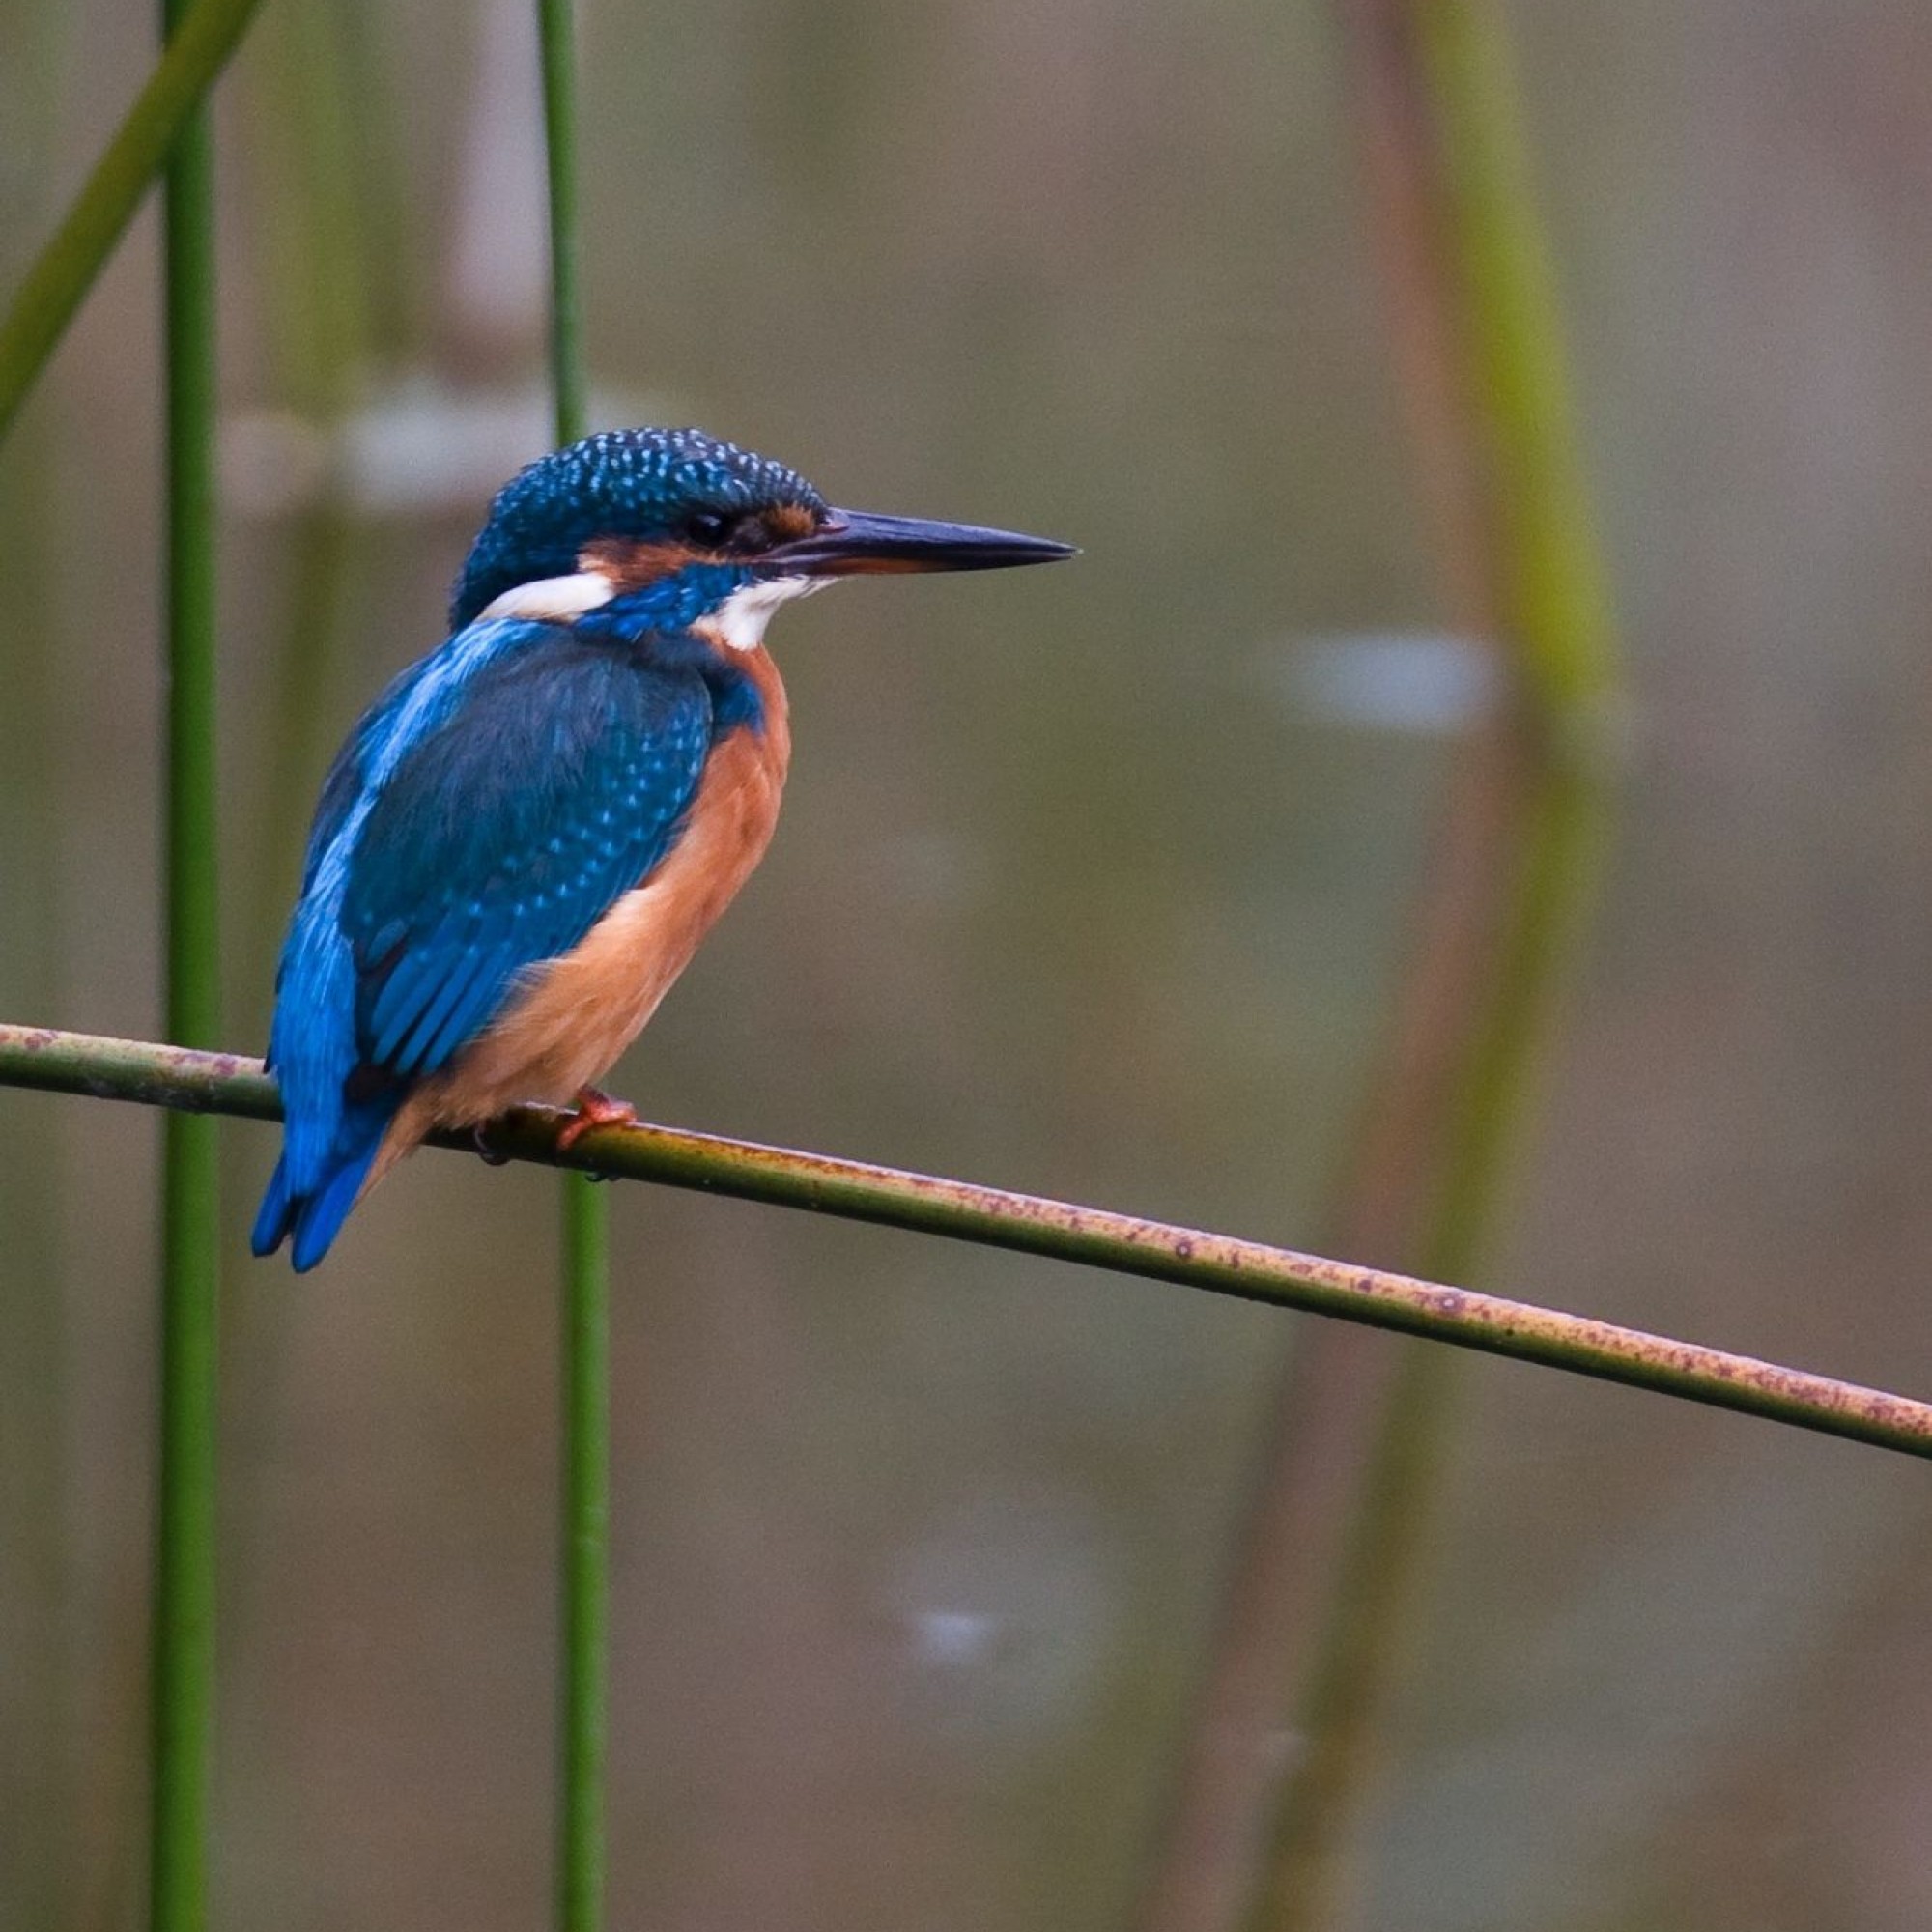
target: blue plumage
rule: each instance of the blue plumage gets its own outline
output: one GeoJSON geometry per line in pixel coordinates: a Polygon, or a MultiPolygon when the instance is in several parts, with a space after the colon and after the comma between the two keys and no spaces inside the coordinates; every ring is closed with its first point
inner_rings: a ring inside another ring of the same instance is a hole
{"type": "Polygon", "coordinates": [[[285,1151],[255,1228],[256,1252],[270,1252],[293,1232],[297,1268],[314,1264],[338,1230],[411,1084],[441,1068],[500,1013],[526,970],[570,951],[623,895],[648,876],[675,841],[717,731],[748,716],[734,673],[691,639],[639,630],[648,612],[634,606],[594,627],[498,619],[472,624],[397,680],[357,728],[326,783],[282,966],[270,1058],[281,1083],[288,1122],[285,1151]]]}
{"type": "Polygon", "coordinates": [[[654,537],[698,511],[731,516],[770,503],[786,503],[822,514],[825,501],[811,485],[787,466],[692,429],[603,432],[529,465],[496,496],[488,521],[456,585],[449,613],[453,629],[470,621],[501,593],[523,583],[574,571],[582,548],[595,537],[654,537]]]}
{"type": "Polygon", "coordinates": [[[252,1252],[267,1257],[292,1236],[292,1264],[297,1272],[307,1272],[324,1258],[353,1208],[403,1095],[400,1088],[361,1103],[343,1106],[335,1120],[331,1136],[305,1190],[298,1191],[303,1174],[294,1169],[287,1144],[265,1193],[251,1236],[252,1252]]]}
{"type": "MultiPolygon", "coordinates": [[[[253,1229],[258,1255],[290,1241],[298,1271],[321,1261],[368,1180],[438,1122],[459,1124],[523,1096],[518,1082],[540,1072],[554,1085],[599,1077],[682,965],[695,939],[741,884],[772,834],[787,753],[782,689],[758,644],[771,610],[832,578],[874,570],[987,569],[1066,555],[1066,547],[1007,532],[833,509],[794,469],[693,430],[638,429],[598,435],[532,463],[498,493],[454,589],[448,641],[396,678],[355,727],[325,781],[280,968],[270,1055],[286,1109],[284,1149],[253,1229]],[[714,753],[743,732],[712,795],[700,887],[655,938],[619,923],[580,957],[591,980],[548,978],[677,846],[714,753]],[[525,992],[544,986],[522,1014],[538,1031],[535,1050],[511,1028],[476,1044],[525,992]],[[402,1111],[426,1081],[423,1105],[402,1111]]],[[[580,1125],[595,1119],[580,1087],[580,1125]]]]}
{"type": "Polygon", "coordinates": [[[664,857],[696,789],[712,734],[710,691],[696,669],[665,665],[658,654],[554,626],[529,627],[529,640],[485,664],[470,679],[459,713],[405,753],[367,812],[338,916],[355,963],[357,1035],[367,1059],[398,1077],[435,1072],[497,1011],[516,973],[567,951],[664,857]]]}

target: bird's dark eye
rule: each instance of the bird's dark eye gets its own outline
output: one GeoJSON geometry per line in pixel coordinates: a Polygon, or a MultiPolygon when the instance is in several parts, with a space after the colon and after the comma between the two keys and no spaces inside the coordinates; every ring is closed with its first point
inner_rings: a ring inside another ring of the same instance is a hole
{"type": "Polygon", "coordinates": [[[691,541],[708,548],[722,548],[727,541],[732,531],[734,520],[726,514],[714,511],[697,511],[688,518],[684,530],[691,541]]]}

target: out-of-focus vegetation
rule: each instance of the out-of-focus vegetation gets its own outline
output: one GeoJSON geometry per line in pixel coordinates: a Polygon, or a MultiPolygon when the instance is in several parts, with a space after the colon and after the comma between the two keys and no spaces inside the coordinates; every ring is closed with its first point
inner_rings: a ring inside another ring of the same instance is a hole
{"type": "MultiPolygon", "coordinates": [[[[1412,507],[1334,28],[1325,13],[1001,5],[588,14],[583,128],[591,355],[602,419],[694,418],[796,460],[838,496],[1064,531],[1088,557],[1037,580],[846,590],[781,628],[801,757],[779,850],[625,1071],[649,1111],[1293,1238],[1307,1235],[1363,1078],[1469,686],[1412,507]]],[[[1633,666],[1632,776],[1605,916],[1561,1049],[1526,1228],[1493,1276],[1559,1284],[1569,1303],[1908,1386],[1925,1384],[1922,677],[1923,213],[1932,29],[1873,0],[1839,9],[1583,10],[1565,1],[1517,19],[1633,666]]],[[[618,1217],[614,1914],[662,1924],[1115,1926],[1128,1911],[1208,1635],[1285,1324],[928,1244],[655,1195],[618,1217]]],[[[1431,1608],[1388,1716],[1350,1890],[1365,1927],[1921,1925],[1922,1485],[1854,1452],[1488,1367],[1472,1373],[1433,1549],[1431,1608]]],[[[426,1162],[373,1201],[340,1265],[301,1289],[237,1263],[229,1333],[219,1916],[232,1923],[526,1924],[542,1911],[550,1752],[551,1216],[541,1179],[426,1162]]],[[[438,635],[441,585],[490,486],[547,438],[536,369],[545,304],[533,43],[521,3],[368,14],[295,0],[267,12],[225,94],[228,996],[236,1042],[260,1038],[274,936],[319,767],[361,696],[438,635]]],[[[1,1095],[1,1645],[0,1908],[34,1924],[120,1922],[138,1866],[152,1137],[138,1118],[1,1095]]],[[[115,264],[0,462],[1,886],[0,1012],[141,1036],[156,1032],[155,281],[142,238],[115,264]]],[[[0,21],[0,268],[16,273],[146,65],[148,20],[116,1],[0,21]]],[[[235,1134],[229,1225],[267,1163],[266,1138],[235,1134]]]]}

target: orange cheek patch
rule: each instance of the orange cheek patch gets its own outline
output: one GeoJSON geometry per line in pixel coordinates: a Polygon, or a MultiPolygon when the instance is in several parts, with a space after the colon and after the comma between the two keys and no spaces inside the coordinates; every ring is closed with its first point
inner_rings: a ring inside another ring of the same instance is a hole
{"type": "Polygon", "coordinates": [[[604,574],[615,584],[618,594],[640,589],[674,573],[700,554],[688,547],[670,543],[657,544],[607,537],[586,545],[579,554],[579,569],[604,574]]]}
{"type": "Polygon", "coordinates": [[[764,512],[762,519],[773,544],[793,541],[811,535],[818,526],[817,514],[807,506],[796,504],[782,504],[764,512]]]}

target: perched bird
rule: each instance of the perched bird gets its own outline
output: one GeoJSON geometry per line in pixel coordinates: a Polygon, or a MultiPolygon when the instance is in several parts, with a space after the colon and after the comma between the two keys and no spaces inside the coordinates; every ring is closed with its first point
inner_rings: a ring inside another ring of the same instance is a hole
{"type": "Polygon", "coordinates": [[[327,775],[310,835],[299,895],[281,956],[269,1057],[285,1103],[285,1144],[253,1230],[254,1253],[268,1256],[291,1236],[297,1271],[322,1260],[356,1201],[431,1130],[480,1127],[517,1103],[577,1103],[563,1140],[633,1113],[596,1091],[761,857],[774,830],[790,750],[785,693],[761,639],[773,611],[833,579],[861,573],[987,569],[1064,558],[1068,546],[1005,531],[834,509],[792,469],[696,431],[647,428],[596,435],[532,463],[499,492],[455,586],[447,641],[401,673],[355,726],[327,775]]]}

